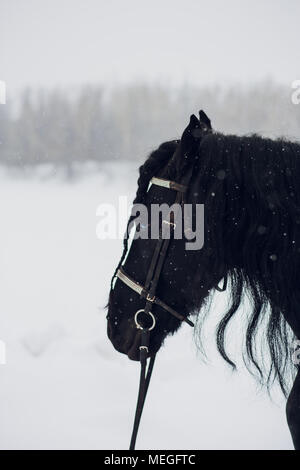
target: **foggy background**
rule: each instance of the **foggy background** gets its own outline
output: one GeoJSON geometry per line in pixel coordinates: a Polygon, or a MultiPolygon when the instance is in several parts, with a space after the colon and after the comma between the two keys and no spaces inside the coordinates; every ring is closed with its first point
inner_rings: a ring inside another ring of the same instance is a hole
{"type": "Polygon", "coordinates": [[[7,83],[7,104],[0,107],[0,129],[1,135],[0,162],[7,165],[22,166],[49,163],[72,166],[76,162],[128,159],[142,162],[149,151],[164,141],[179,137],[191,113],[203,108],[211,118],[215,129],[232,133],[257,133],[299,139],[299,109],[291,103],[292,82],[298,78],[300,55],[298,25],[300,5],[296,0],[289,1],[288,5],[279,0],[249,1],[154,1],[150,4],[142,1],[76,1],[63,0],[58,3],[35,0],[1,0],[0,35],[1,79],[7,83]]]}
{"type": "MultiPolygon", "coordinates": [[[[300,77],[299,17],[300,5],[297,0],[229,1],[215,0],[158,1],[114,0],[0,0],[0,79],[6,83],[6,104],[0,104],[0,339],[6,342],[7,365],[0,365],[0,448],[127,448],[132,423],[138,382],[138,366],[113,350],[106,337],[105,310],[110,278],[121,253],[121,240],[96,240],[97,208],[101,202],[117,204],[118,195],[126,195],[132,200],[136,187],[137,169],[149,153],[163,141],[179,138],[191,114],[204,109],[211,119],[214,128],[222,132],[242,134],[256,132],[273,137],[282,136],[294,140],[300,139],[300,107],[291,102],[292,82],[300,77]]],[[[234,376],[212,350],[210,366],[204,366],[197,357],[191,333],[183,327],[181,332],[167,341],[159,356],[141,427],[138,448],[232,448],[288,449],[293,448],[285,420],[284,401],[276,391],[273,402],[263,393],[258,393],[254,381],[243,372],[234,376]]],[[[215,309],[220,311],[226,299],[219,294],[215,309]]]]}

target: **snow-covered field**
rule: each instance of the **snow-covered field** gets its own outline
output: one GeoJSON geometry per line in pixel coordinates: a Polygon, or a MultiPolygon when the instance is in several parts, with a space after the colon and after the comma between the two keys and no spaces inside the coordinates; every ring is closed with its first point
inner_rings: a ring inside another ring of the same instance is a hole
{"type": "MultiPolygon", "coordinates": [[[[0,172],[0,207],[1,219],[0,242],[0,339],[6,342],[7,364],[0,367],[0,449],[127,449],[129,442],[138,388],[139,366],[114,350],[106,337],[105,304],[107,300],[110,277],[121,253],[120,240],[101,241],[96,238],[96,209],[100,202],[117,202],[117,195],[134,195],[137,174],[130,165],[108,166],[101,172],[87,175],[82,179],[69,184],[60,177],[50,178],[31,176],[26,179],[0,172]]],[[[210,366],[203,364],[196,354],[191,331],[185,324],[179,333],[168,340],[158,356],[141,425],[137,448],[154,449],[292,449],[292,444],[285,419],[285,401],[276,395],[273,403],[265,393],[258,393],[254,381],[245,373],[233,374],[216,354],[212,353],[210,366]]]]}

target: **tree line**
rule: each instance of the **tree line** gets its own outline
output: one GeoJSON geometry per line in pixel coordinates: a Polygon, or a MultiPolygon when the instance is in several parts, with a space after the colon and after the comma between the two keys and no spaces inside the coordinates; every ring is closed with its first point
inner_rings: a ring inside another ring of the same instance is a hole
{"type": "Polygon", "coordinates": [[[215,86],[199,87],[186,85],[176,89],[156,84],[133,84],[107,89],[103,86],[85,86],[73,93],[62,89],[45,90],[23,89],[16,112],[9,101],[0,107],[0,164],[11,166],[25,167],[48,163],[58,166],[71,166],[75,163],[92,161],[98,163],[107,161],[124,159],[142,162],[147,154],[163,141],[179,138],[191,114],[203,108],[211,119],[214,129],[227,133],[246,134],[255,132],[270,136],[284,136],[293,140],[300,139],[300,105],[293,104],[291,98],[292,90],[289,86],[279,85],[266,81],[250,87],[238,85],[229,87],[215,86]]]}

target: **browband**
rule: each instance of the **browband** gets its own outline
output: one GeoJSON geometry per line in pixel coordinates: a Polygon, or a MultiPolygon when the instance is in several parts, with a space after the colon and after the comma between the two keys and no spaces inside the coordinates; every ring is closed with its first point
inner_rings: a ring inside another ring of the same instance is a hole
{"type": "Polygon", "coordinates": [[[155,185],[178,191],[182,193],[185,193],[187,190],[187,186],[177,183],[173,181],[162,178],[154,177],[151,179],[151,183],[155,185]]]}

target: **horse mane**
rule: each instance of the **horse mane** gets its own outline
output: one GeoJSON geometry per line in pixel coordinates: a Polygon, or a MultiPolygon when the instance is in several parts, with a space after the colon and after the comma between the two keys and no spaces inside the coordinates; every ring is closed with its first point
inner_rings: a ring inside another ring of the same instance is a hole
{"type": "Polygon", "coordinates": [[[226,353],[226,332],[228,325],[244,302],[248,298],[245,342],[244,361],[249,371],[257,377],[262,385],[269,387],[277,380],[285,396],[295,368],[291,360],[291,351],[296,331],[299,338],[300,324],[300,291],[299,287],[300,243],[300,145],[283,139],[273,140],[254,135],[241,137],[214,133],[204,137],[200,143],[191,189],[193,202],[205,204],[205,240],[198,277],[196,274],[194,289],[196,306],[201,307],[201,296],[199,290],[199,281],[205,267],[208,276],[220,272],[220,267],[226,272],[230,282],[230,303],[216,329],[217,347],[222,357],[235,369],[235,364],[226,353]],[[266,361],[266,349],[270,360],[266,361]],[[287,322],[293,326],[294,334],[287,322]],[[258,350],[258,343],[263,347],[258,350]]]}

